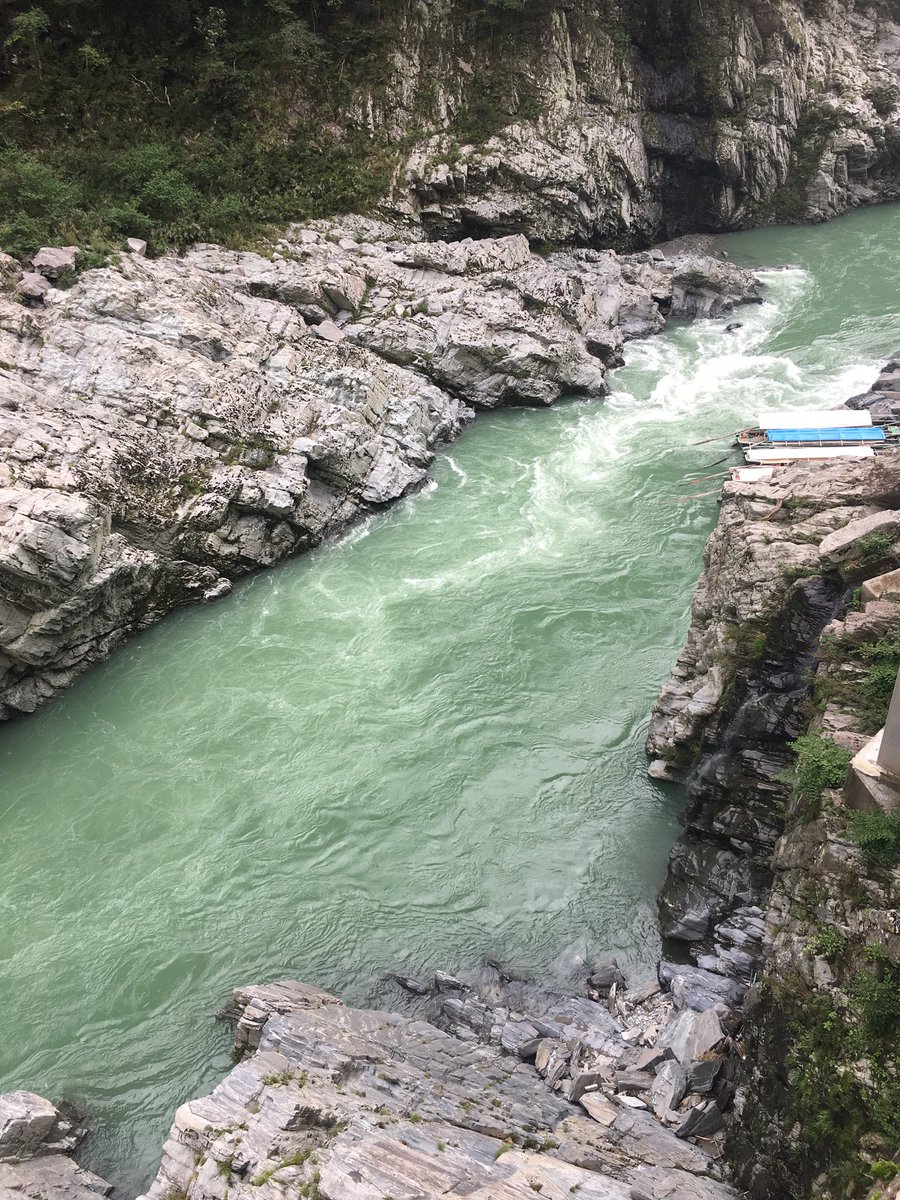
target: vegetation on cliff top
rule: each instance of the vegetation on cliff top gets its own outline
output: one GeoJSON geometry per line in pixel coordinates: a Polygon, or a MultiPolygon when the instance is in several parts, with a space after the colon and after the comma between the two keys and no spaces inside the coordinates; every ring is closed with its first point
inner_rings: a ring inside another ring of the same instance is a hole
{"type": "MultiPolygon", "coordinates": [[[[21,258],[45,243],[120,244],[125,236],[141,236],[159,247],[204,239],[239,245],[289,221],[347,210],[365,211],[387,190],[403,149],[388,130],[370,130],[357,101],[361,89],[382,87],[402,26],[403,0],[218,0],[163,0],[150,6],[121,6],[105,0],[43,0],[30,6],[21,2],[0,9],[0,247],[21,258]]],[[[449,127],[459,135],[482,141],[516,116],[528,118],[540,111],[534,94],[498,54],[496,69],[473,80],[468,101],[449,127]]],[[[538,0],[461,0],[462,13],[489,39],[496,28],[527,27],[531,14],[546,11],[538,0]]],[[[422,131],[433,118],[430,80],[423,81],[417,101],[422,131]]]]}
{"type": "Polygon", "coordinates": [[[329,119],[349,96],[348,75],[379,49],[379,26],[350,18],[350,6],[304,3],[302,15],[284,0],[250,4],[229,0],[212,6],[191,0],[164,0],[151,6],[121,6],[98,0],[43,0],[40,6],[8,10],[0,24],[0,246],[20,256],[49,241],[102,242],[136,235],[163,244],[181,244],[200,237],[240,242],[264,225],[364,204],[386,186],[386,166],[361,128],[329,129],[329,119]]]}

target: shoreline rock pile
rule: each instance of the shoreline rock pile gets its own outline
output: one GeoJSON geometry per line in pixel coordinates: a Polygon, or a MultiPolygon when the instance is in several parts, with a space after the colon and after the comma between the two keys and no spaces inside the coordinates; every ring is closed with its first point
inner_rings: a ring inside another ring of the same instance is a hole
{"type": "Polygon", "coordinates": [[[72,1156],[84,1134],[73,1117],[62,1112],[46,1099],[25,1090],[0,1095],[0,1197],[18,1200],[96,1200],[112,1193],[112,1186],[91,1172],[77,1165],[72,1156]]]}

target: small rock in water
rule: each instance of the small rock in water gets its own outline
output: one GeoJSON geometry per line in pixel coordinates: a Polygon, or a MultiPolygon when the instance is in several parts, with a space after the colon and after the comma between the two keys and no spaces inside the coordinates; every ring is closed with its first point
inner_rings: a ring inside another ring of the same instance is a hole
{"type": "Polygon", "coordinates": [[[141,257],[145,256],[147,251],[147,242],[142,239],[130,237],[126,239],[126,247],[134,255],[141,257]]]}
{"type": "Polygon", "coordinates": [[[469,986],[461,980],[443,971],[436,971],[434,975],[434,986],[439,991],[446,991],[451,990],[462,991],[466,991],[470,990],[469,986]]]}
{"type": "Polygon", "coordinates": [[[398,975],[394,974],[389,976],[405,990],[416,995],[427,995],[431,990],[428,985],[412,977],[398,975]]]}
{"type": "Polygon", "coordinates": [[[608,996],[613,988],[617,986],[624,986],[625,980],[620,970],[616,959],[613,957],[596,966],[589,978],[589,986],[603,996],[608,996]]]}

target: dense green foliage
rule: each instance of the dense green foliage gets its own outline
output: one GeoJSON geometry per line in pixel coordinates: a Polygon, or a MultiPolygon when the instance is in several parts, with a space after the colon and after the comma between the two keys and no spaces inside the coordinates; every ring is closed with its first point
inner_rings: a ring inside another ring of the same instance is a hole
{"type": "Polygon", "coordinates": [[[230,0],[212,6],[195,0],[159,0],[144,6],[111,3],[107,0],[43,0],[39,6],[7,10],[0,32],[0,246],[19,256],[48,241],[103,242],[134,234],[160,244],[181,244],[201,237],[240,242],[267,224],[364,205],[386,187],[388,164],[363,129],[328,124],[349,94],[348,74],[358,78],[380,46],[378,7],[363,0],[354,6],[276,0],[253,4],[230,0]]]}
{"type": "Polygon", "coordinates": [[[791,745],[797,756],[794,771],[794,790],[805,801],[817,801],[825,788],[842,787],[852,754],[838,746],[830,739],[813,734],[807,734],[796,739],[791,745]]]}
{"type": "MultiPolygon", "coordinates": [[[[140,6],[103,0],[22,0],[0,8],[0,247],[21,257],[45,243],[119,244],[125,236],[140,236],[158,248],[204,239],[244,245],[264,230],[297,219],[348,210],[365,211],[388,187],[403,150],[384,129],[373,131],[353,112],[361,88],[382,89],[391,52],[400,41],[403,5],[386,0],[163,0],[140,6]]],[[[540,111],[535,92],[498,51],[495,69],[476,72],[467,101],[446,125],[457,140],[484,140],[516,117],[526,119],[540,111]]],[[[462,11],[487,49],[499,30],[527,33],[530,22],[547,13],[541,0],[463,0],[462,11]]],[[[425,79],[408,125],[421,132],[433,126],[435,108],[425,79]]]]}
{"type": "Polygon", "coordinates": [[[866,730],[873,733],[883,726],[886,719],[895,681],[900,670],[900,631],[896,631],[874,643],[862,644],[829,641],[823,640],[819,656],[824,662],[835,664],[839,669],[827,674],[819,673],[814,684],[815,701],[819,708],[830,702],[856,715],[866,730]]]}
{"type": "Polygon", "coordinates": [[[877,962],[849,978],[845,1004],[826,992],[813,990],[797,976],[764,983],[754,1018],[757,1034],[755,1057],[763,1072],[756,1087],[765,1104],[745,1109],[743,1139],[770,1138],[772,1112],[777,1110],[779,1125],[790,1135],[779,1143],[778,1157],[769,1161],[781,1171],[772,1189],[776,1195],[818,1195],[824,1183],[830,1194],[853,1197],[866,1193],[873,1179],[888,1171],[900,1149],[900,1086],[894,1066],[900,1049],[900,992],[896,967],[880,955],[877,962]]]}
{"type": "Polygon", "coordinates": [[[853,813],[848,820],[848,830],[851,838],[869,861],[879,865],[888,866],[900,860],[900,811],[887,813],[880,809],[867,812],[853,813]]]}

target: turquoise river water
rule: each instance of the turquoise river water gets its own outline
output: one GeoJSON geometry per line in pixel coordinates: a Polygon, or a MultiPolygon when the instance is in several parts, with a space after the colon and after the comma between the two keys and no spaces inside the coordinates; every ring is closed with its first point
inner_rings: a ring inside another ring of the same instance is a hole
{"type": "Polygon", "coordinates": [[[678,796],[647,781],[642,746],[648,711],[684,637],[704,543],[716,517],[716,499],[687,477],[721,469],[728,443],[693,444],[747,422],[759,407],[836,403],[869,385],[880,361],[900,348],[900,207],[858,213],[820,227],[764,230],[721,239],[731,256],[763,270],[768,302],[735,315],[743,327],[729,335],[723,319],[680,327],[630,348],[609,401],[486,414],[434,464],[432,485],[330,546],[247,581],[226,602],[178,613],[127,646],[37,716],[0,728],[0,1090],[23,1087],[82,1103],[98,1125],[90,1160],[131,1196],[150,1180],[176,1104],[212,1086],[228,1068],[228,1032],[210,1019],[235,984],[289,976],[317,982],[359,1002],[376,998],[385,971],[466,967],[487,954],[535,974],[563,977],[577,959],[612,951],[635,973],[649,972],[659,949],[653,902],[677,828],[678,796]]]}

